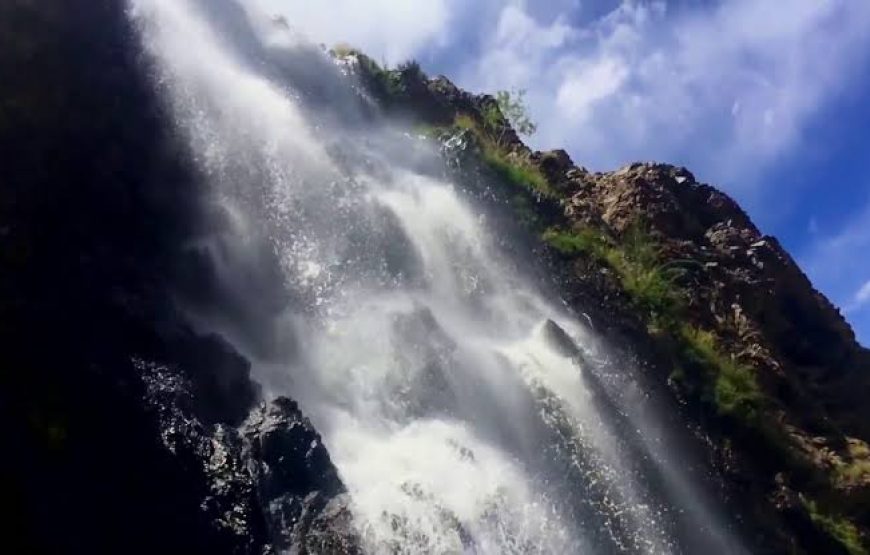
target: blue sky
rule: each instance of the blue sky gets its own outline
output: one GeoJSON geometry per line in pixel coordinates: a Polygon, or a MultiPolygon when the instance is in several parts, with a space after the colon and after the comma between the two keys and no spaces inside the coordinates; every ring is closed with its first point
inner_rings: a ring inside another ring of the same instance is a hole
{"type": "Polygon", "coordinates": [[[353,44],[390,65],[415,57],[430,74],[442,73],[467,89],[483,92],[516,88],[527,89],[527,102],[540,131],[530,141],[537,148],[566,148],[578,164],[593,170],[609,170],[635,160],[658,160],[687,166],[701,180],[717,186],[738,199],[764,233],[778,236],[821,291],[840,307],[865,345],[870,344],[870,4],[867,0],[435,0],[250,0],[286,17],[292,26],[316,42],[353,44]]]}

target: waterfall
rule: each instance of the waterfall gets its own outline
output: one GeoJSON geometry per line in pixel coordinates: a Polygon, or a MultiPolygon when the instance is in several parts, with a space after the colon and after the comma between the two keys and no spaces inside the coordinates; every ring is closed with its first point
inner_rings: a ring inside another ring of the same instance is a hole
{"type": "MultiPolygon", "coordinates": [[[[155,84],[166,98],[207,186],[203,201],[203,226],[211,230],[188,250],[209,269],[212,287],[221,292],[221,306],[204,306],[187,296],[191,315],[202,327],[221,333],[252,361],[254,374],[268,395],[288,395],[297,400],[321,434],[352,500],[353,521],[367,551],[374,553],[658,553],[739,551],[739,545],[715,506],[682,474],[680,459],[657,434],[656,411],[624,407],[600,381],[607,356],[589,329],[499,247],[499,229],[445,174],[436,146],[373,113],[352,82],[325,53],[251,7],[228,0],[130,0],[130,11],[155,69],[155,84]]],[[[632,390],[632,369],[623,369],[618,388],[632,390]]]]}

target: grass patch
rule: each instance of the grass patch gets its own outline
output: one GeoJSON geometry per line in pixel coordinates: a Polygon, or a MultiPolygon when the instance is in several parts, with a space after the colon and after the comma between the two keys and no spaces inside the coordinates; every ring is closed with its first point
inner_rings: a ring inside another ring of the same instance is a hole
{"type": "Polygon", "coordinates": [[[683,323],[680,332],[680,338],[685,357],[704,368],[708,375],[705,383],[709,384],[706,394],[712,402],[719,414],[733,417],[753,427],[758,427],[760,423],[764,404],[764,396],[757,381],[753,367],[736,361],[732,356],[725,353],[718,344],[716,336],[711,332],[683,323]]]}
{"type": "Polygon", "coordinates": [[[631,228],[620,245],[590,227],[568,232],[555,229],[546,230],[542,238],[561,253],[568,255],[584,253],[603,261],[615,271],[623,288],[629,295],[634,303],[648,318],[653,327],[660,329],[672,327],[680,318],[684,303],[682,290],[676,283],[685,271],[674,262],[661,262],[660,249],[652,239],[638,228],[631,228]]]}
{"type": "Polygon", "coordinates": [[[471,131],[477,133],[478,129],[478,125],[476,121],[468,114],[461,113],[456,116],[454,122],[455,127],[464,130],[471,131]]]}
{"type": "Polygon", "coordinates": [[[556,198],[558,194],[551,188],[549,183],[537,167],[528,162],[497,149],[483,145],[483,159],[491,169],[503,179],[511,183],[550,198],[556,198]]]}
{"type": "Polygon", "coordinates": [[[842,485],[857,485],[866,483],[870,483],[870,447],[862,441],[850,439],[848,446],[848,456],[849,462],[845,462],[837,466],[835,470],[835,478],[838,483],[842,485]]]}
{"type": "Polygon", "coordinates": [[[454,121],[454,127],[472,133],[475,137],[480,147],[482,160],[502,179],[511,184],[525,189],[538,195],[553,199],[558,199],[559,195],[551,186],[538,167],[526,158],[510,150],[501,141],[502,134],[496,130],[493,122],[488,121],[494,117],[489,114],[487,121],[481,124],[467,114],[458,114],[454,121]]]}
{"type": "Polygon", "coordinates": [[[600,233],[588,228],[584,228],[578,231],[567,232],[555,228],[551,228],[544,232],[542,239],[559,252],[565,255],[572,255],[582,253],[600,258],[605,258],[605,253],[607,248],[607,244],[600,233]]]}
{"type": "Polygon", "coordinates": [[[632,297],[641,310],[650,316],[650,321],[654,328],[665,329],[672,326],[675,321],[679,319],[684,308],[684,294],[676,281],[686,273],[676,262],[661,262],[660,248],[639,226],[635,226],[627,232],[621,249],[616,249],[607,253],[607,260],[619,273],[623,287],[632,297]]]}
{"type": "Polygon", "coordinates": [[[752,367],[736,360],[722,348],[715,334],[686,323],[684,293],[678,281],[686,271],[678,262],[663,262],[660,248],[652,238],[637,225],[625,233],[622,242],[618,243],[596,230],[589,228],[567,231],[551,228],[542,235],[543,240],[564,255],[584,254],[596,258],[614,270],[624,291],[631,297],[633,303],[644,315],[652,331],[665,334],[673,338],[679,350],[674,378],[683,381],[688,377],[686,365],[701,369],[700,381],[703,399],[713,405],[719,414],[735,418],[752,427],[759,427],[764,404],[764,397],[752,367]]]}
{"type": "Polygon", "coordinates": [[[850,555],[870,555],[870,551],[866,548],[857,527],[844,516],[822,510],[816,502],[801,496],[801,500],[811,519],[816,526],[837,540],[850,555]]]}
{"type": "Polygon", "coordinates": [[[412,130],[414,134],[431,139],[437,139],[444,131],[443,127],[426,123],[418,122],[413,125],[412,130]]]}
{"type": "Polygon", "coordinates": [[[427,78],[416,60],[409,60],[400,64],[393,70],[379,64],[371,58],[360,51],[346,44],[339,44],[330,49],[333,55],[340,58],[353,56],[357,58],[361,72],[368,88],[383,101],[392,102],[407,95],[409,83],[422,81],[427,78]]]}

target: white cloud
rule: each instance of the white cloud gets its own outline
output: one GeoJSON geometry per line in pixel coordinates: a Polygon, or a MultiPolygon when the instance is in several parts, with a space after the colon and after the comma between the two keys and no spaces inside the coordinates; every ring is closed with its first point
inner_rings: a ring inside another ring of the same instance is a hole
{"type": "Polygon", "coordinates": [[[509,5],[501,10],[493,32],[485,39],[482,52],[477,56],[469,56],[459,68],[459,78],[466,86],[485,91],[512,88],[523,88],[537,92],[537,88],[531,86],[540,76],[542,69],[548,65],[549,52],[562,50],[573,37],[574,31],[560,19],[556,19],[550,26],[541,26],[519,6],[509,5]]]}
{"type": "Polygon", "coordinates": [[[463,82],[481,90],[517,87],[528,89],[533,115],[539,120],[541,133],[535,143],[546,147],[567,146],[579,161],[604,170],[635,158],[677,159],[692,162],[699,172],[714,180],[732,183],[771,162],[799,140],[806,121],[843,87],[853,66],[870,43],[870,3],[847,0],[724,0],[712,7],[673,9],[666,2],[625,2],[609,14],[578,27],[569,27],[561,18],[548,25],[536,22],[515,4],[504,8],[503,17],[526,21],[522,31],[509,36],[494,32],[477,61],[471,61],[461,74],[463,82]],[[528,36],[555,37],[560,40],[532,39],[528,36]]]}
{"type": "Polygon", "coordinates": [[[855,294],[853,303],[856,308],[861,307],[870,302],[870,280],[868,280],[855,294]]]}
{"type": "Polygon", "coordinates": [[[584,123],[592,114],[592,110],[597,102],[609,97],[621,89],[629,74],[629,70],[621,60],[616,58],[604,58],[590,63],[584,64],[569,74],[561,84],[556,93],[556,105],[566,117],[577,123],[584,123]]]}
{"type": "Polygon", "coordinates": [[[828,295],[835,304],[843,307],[845,314],[855,328],[859,338],[866,345],[870,345],[870,299],[870,280],[866,280],[870,273],[870,245],[870,201],[863,209],[847,222],[841,230],[832,234],[817,233],[817,238],[799,258],[800,263],[816,287],[828,295]]]}
{"type": "Polygon", "coordinates": [[[444,45],[447,39],[453,0],[429,0],[421,1],[399,0],[328,0],[242,0],[258,4],[269,13],[284,16],[292,27],[314,41],[331,46],[338,43],[347,43],[363,49],[374,58],[393,64],[415,56],[425,49],[437,48],[444,45]]]}

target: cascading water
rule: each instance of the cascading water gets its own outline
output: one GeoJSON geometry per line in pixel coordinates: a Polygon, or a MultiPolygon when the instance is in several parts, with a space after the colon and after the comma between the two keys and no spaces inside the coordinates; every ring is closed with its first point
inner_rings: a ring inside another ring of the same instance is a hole
{"type": "MultiPolygon", "coordinates": [[[[295,37],[291,31],[230,0],[131,0],[131,14],[158,69],[157,78],[209,186],[204,212],[214,232],[191,248],[207,259],[226,300],[223,307],[191,307],[201,324],[221,332],[253,361],[255,374],[270,394],[287,394],[298,400],[323,437],[351,497],[355,525],[368,552],[447,553],[529,553],[739,551],[738,544],[683,475],[647,417],[620,409],[596,379],[596,360],[602,358],[584,326],[535,287],[498,248],[490,222],[442,174],[443,164],[431,144],[395,130],[370,114],[353,85],[323,53],[295,37]]],[[[626,389],[632,384],[627,369],[621,378],[626,389]]]]}

